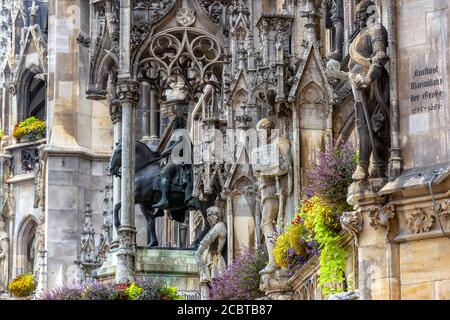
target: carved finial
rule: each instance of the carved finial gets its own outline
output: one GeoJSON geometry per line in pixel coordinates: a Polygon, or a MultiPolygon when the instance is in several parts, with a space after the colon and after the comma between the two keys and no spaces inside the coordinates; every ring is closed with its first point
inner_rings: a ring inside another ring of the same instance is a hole
{"type": "Polygon", "coordinates": [[[306,7],[305,5],[305,10],[301,11],[301,16],[307,19],[307,21],[305,25],[306,33],[306,41],[308,41],[310,45],[311,44],[316,44],[317,40],[316,33],[316,19],[321,16],[320,12],[317,9],[315,5],[314,0],[307,0],[306,7]]]}

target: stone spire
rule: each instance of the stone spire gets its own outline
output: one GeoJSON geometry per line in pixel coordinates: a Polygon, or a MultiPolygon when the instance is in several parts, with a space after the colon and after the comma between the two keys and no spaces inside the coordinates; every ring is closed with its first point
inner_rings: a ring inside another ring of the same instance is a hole
{"type": "Polygon", "coordinates": [[[315,5],[314,0],[307,0],[307,2],[305,6],[305,9],[301,11],[301,16],[306,19],[305,27],[306,33],[305,41],[309,44],[316,44],[317,42],[317,37],[316,33],[317,23],[316,21],[321,15],[315,5]]]}
{"type": "Polygon", "coordinates": [[[95,242],[95,230],[93,226],[92,219],[92,212],[90,204],[86,204],[85,216],[85,220],[83,224],[81,235],[81,248],[79,256],[79,259],[75,262],[79,267],[81,271],[81,281],[83,282],[92,279],[92,271],[100,266],[99,258],[97,252],[97,248],[95,242]]]}

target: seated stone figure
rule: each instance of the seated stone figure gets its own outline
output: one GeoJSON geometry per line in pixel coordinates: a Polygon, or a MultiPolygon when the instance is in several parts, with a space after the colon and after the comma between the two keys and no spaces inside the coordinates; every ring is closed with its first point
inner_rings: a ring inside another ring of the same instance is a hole
{"type": "Polygon", "coordinates": [[[220,208],[214,206],[207,209],[207,219],[211,227],[211,228],[207,234],[200,243],[199,247],[196,252],[197,263],[200,274],[200,282],[201,296],[202,300],[209,300],[209,291],[212,281],[220,275],[226,268],[226,264],[222,254],[223,249],[226,241],[227,231],[225,224],[222,220],[222,216],[220,208]]]}

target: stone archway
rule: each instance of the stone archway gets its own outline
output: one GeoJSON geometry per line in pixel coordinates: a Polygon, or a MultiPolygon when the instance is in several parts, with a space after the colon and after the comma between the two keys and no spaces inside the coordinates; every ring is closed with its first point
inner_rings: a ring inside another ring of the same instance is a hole
{"type": "Polygon", "coordinates": [[[16,259],[16,274],[30,273],[34,273],[36,270],[38,253],[36,251],[37,240],[36,235],[36,231],[38,226],[38,222],[33,216],[29,215],[22,221],[19,227],[17,236],[16,259]]]}

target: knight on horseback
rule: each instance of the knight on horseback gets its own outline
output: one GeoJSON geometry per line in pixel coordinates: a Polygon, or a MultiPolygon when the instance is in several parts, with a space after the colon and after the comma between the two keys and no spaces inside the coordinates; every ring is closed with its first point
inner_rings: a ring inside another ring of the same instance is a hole
{"type": "Polygon", "coordinates": [[[169,209],[169,202],[168,197],[171,185],[181,186],[185,188],[185,203],[188,203],[192,199],[193,183],[193,177],[191,155],[191,144],[189,135],[186,129],[186,122],[184,118],[180,116],[176,116],[173,120],[172,125],[172,135],[167,149],[161,155],[162,158],[168,158],[167,163],[161,171],[160,178],[159,188],[161,192],[161,198],[159,202],[152,207],[156,209],[169,209]]]}

